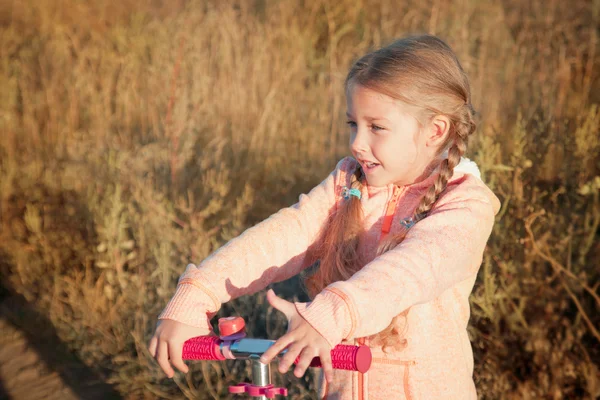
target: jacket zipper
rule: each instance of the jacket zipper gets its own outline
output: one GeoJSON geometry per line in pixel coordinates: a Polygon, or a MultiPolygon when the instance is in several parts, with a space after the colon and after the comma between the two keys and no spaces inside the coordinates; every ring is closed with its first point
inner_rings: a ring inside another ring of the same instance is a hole
{"type": "Polygon", "coordinates": [[[397,206],[402,189],[394,185],[392,194],[391,198],[388,202],[384,216],[381,232],[380,241],[384,239],[386,235],[390,232],[394,217],[397,206]]]}
{"type": "MultiPolygon", "coordinates": [[[[391,197],[387,204],[382,226],[381,232],[380,241],[384,239],[386,235],[390,232],[395,213],[399,199],[400,195],[404,190],[404,188],[400,188],[394,185],[391,197]]],[[[358,373],[358,400],[364,400],[365,396],[367,393],[367,388],[364,383],[364,373],[358,373]]],[[[358,344],[363,346],[366,342],[366,338],[358,338],[358,344]]]]}

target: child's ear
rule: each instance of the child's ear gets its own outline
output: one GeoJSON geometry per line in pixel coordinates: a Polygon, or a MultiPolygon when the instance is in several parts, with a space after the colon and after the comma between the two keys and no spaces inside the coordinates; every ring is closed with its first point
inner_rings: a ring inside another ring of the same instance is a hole
{"type": "Polygon", "coordinates": [[[427,146],[438,147],[444,144],[446,140],[450,130],[450,125],[451,123],[449,118],[443,115],[436,115],[431,119],[429,126],[427,141],[427,146]]]}

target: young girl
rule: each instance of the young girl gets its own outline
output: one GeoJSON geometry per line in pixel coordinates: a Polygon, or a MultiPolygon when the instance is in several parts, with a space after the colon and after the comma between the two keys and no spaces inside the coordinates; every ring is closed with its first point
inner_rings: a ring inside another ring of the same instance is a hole
{"type": "Polygon", "coordinates": [[[175,294],[159,318],[159,324],[148,348],[168,376],[174,376],[171,364],[186,373],[188,369],[181,359],[182,343],[191,337],[209,334],[209,320],[227,300],[259,291],[272,282],[286,280],[319,260],[318,269],[304,281],[313,300],[308,303],[290,303],[268,291],[269,303],[288,317],[288,331],[262,357],[266,363],[287,347],[289,351],[280,359],[279,370],[284,373],[300,355],[294,374],[301,377],[313,357],[320,356],[324,364],[320,397],[330,399],[477,399],[473,375],[473,355],[466,329],[470,314],[468,301],[499,206],[499,201],[480,179],[476,165],[464,158],[468,137],[475,129],[468,79],[451,49],[441,40],[429,35],[404,38],[359,59],[350,70],[345,83],[351,156],[343,159],[326,179],[291,207],[285,208],[228,243],[196,267],[190,264],[180,279],[175,294]],[[329,351],[339,343],[370,345],[374,360],[367,374],[331,369],[329,351]]]}

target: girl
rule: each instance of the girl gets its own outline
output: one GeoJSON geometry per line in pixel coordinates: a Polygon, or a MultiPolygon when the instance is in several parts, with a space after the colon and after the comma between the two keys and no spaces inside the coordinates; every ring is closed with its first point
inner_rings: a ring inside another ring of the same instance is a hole
{"type": "Polygon", "coordinates": [[[319,268],[304,281],[313,301],[291,304],[270,291],[266,294],[271,305],[288,316],[288,331],[262,357],[267,363],[286,347],[289,351],[279,361],[279,370],[284,373],[300,355],[294,374],[300,378],[313,357],[320,356],[324,365],[320,396],[327,399],[477,399],[473,375],[473,355],[466,329],[470,313],[468,301],[499,206],[499,201],[480,179],[476,165],[464,158],[468,137],[475,129],[468,80],[454,53],[442,40],[430,35],[404,38],[359,59],[350,70],[345,83],[351,156],[343,159],[326,179],[292,207],[286,208],[234,239],[196,267],[190,264],[180,279],[176,293],[161,315],[149,349],[168,376],[174,376],[170,363],[185,373],[189,369],[180,359],[184,340],[209,333],[209,321],[225,301],[263,289],[270,283],[290,278],[318,260],[319,268]],[[374,362],[366,374],[332,369],[328,351],[338,344],[369,344],[374,362]]]}

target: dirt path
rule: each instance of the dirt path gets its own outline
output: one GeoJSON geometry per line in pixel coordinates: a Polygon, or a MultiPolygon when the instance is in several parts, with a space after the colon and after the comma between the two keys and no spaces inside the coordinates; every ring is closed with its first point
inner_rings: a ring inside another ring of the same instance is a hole
{"type": "Polygon", "coordinates": [[[3,318],[0,321],[0,378],[2,382],[4,393],[0,392],[0,398],[6,398],[15,400],[56,399],[72,400],[79,399],[69,387],[65,385],[57,372],[50,370],[37,352],[28,342],[24,334],[3,318]]]}
{"type": "Polygon", "coordinates": [[[98,372],[89,367],[70,350],[66,344],[60,341],[53,326],[44,315],[38,312],[26,302],[22,296],[15,294],[0,299],[0,399],[21,400],[53,399],[70,400],[82,399],[87,400],[123,399],[121,395],[101,378],[98,372]]]}

